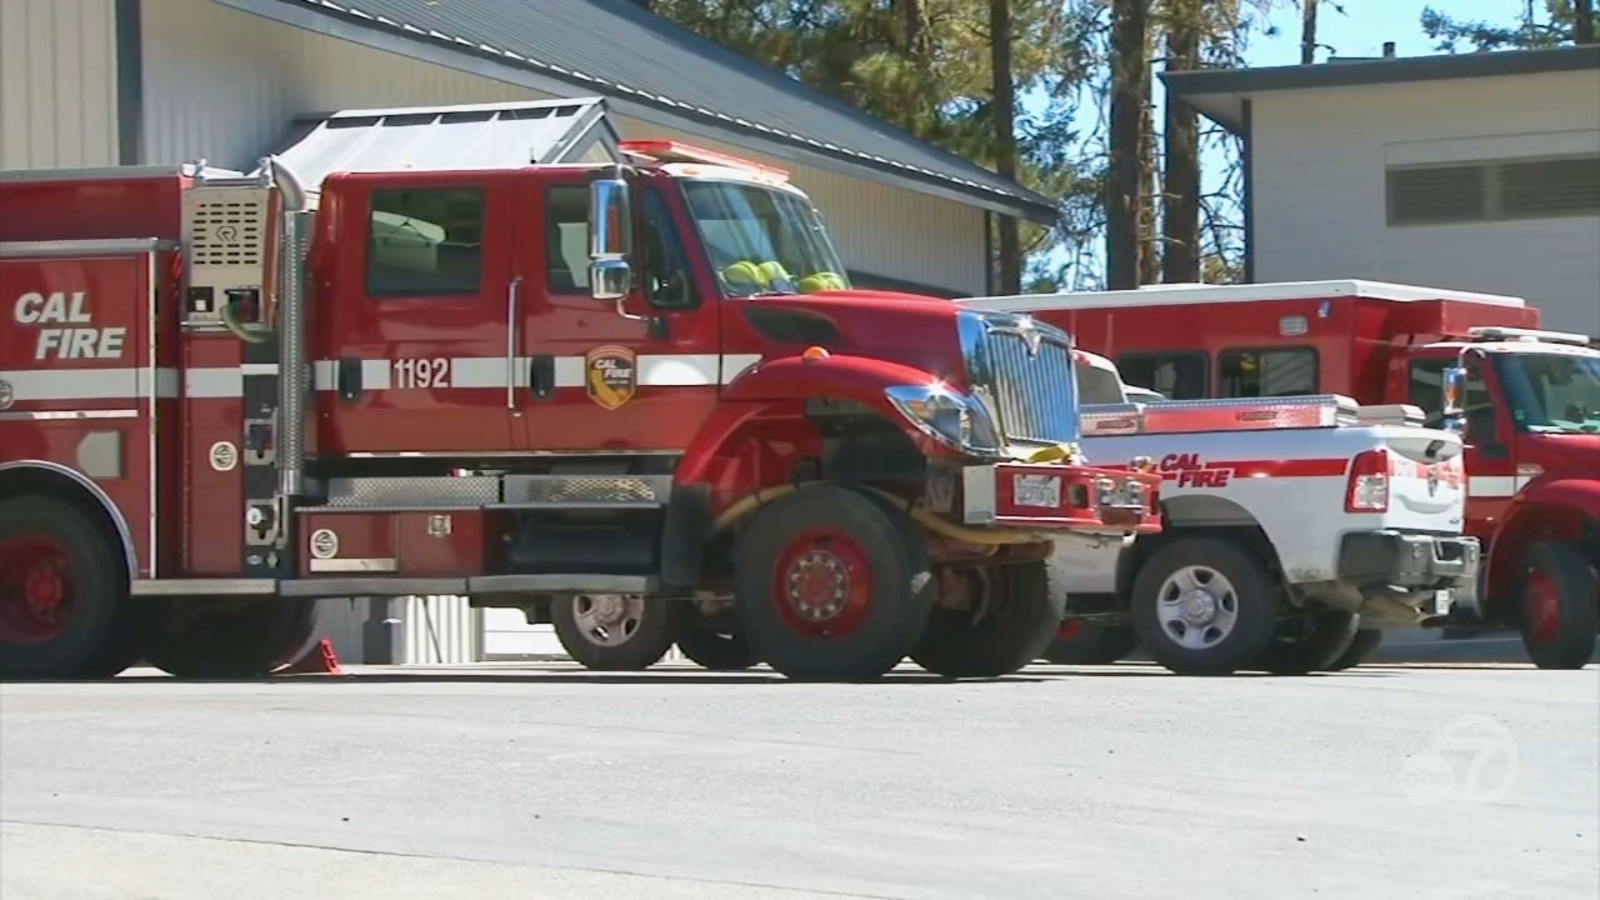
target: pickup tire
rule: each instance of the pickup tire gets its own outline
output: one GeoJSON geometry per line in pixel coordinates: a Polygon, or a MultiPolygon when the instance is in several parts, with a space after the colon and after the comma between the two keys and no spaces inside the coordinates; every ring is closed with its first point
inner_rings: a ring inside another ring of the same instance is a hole
{"type": "Polygon", "coordinates": [[[908,515],[887,503],[854,489],[830,483],[803,487],[768,504],[756,513],[736,552],[734,584],[735,608],[741,633],[750,640],[757,655],[776,671],[796,681],[861,681],[879,678],[897,666],[919,641],[928,623],[935,588],[922,541],[908,515]]]}
{"type": "Polygon", "coordinates": [[[648,599],[626,595],[579,595],[554,599],[551,604],[552,625],[563,648],[574,661],[592,671],[644,671],[660,661],[679,638],[686,603],[668,599],[648,599]]]}
{"type": "Polygon", "coordinates": [[[707,626],[686,628],[678,637],[677,646],[684,656],[708,671],[736,671],[748,669],[760,662],[749,641],[738,633],[726,633],[707,626]]]}
{"type": "Polygon", "coordinates": [[[1226,675],[1251,666],[1272,645],[1281,590],[1260,560],[1230,542],[1210,537],[1183,537],[1164,545],[1145,561],[1135,579],[1130,599],[1130,619],[1141,645],[1150,658],[1174,673],[1186,675],[1226,675]]]}
{"type": "Polygon", "coordinates": [[[1046,560],[1038,560],[987,567],[983,572],[986,583],[984,601],[978,610],[933,609],[925,634],[910,654],[913,661],[929,672],[951,678],[992,678],[1014,673],[1037,659],[1050,643],[1064,614],[1066,592],[1054,588],[1046,560]]]}
{"type": "Polygon", "coordinates": [[[1300,617],[1280,623],[1272,643],[1253,666],[1275,675],[1304,675],[1318,671],[1327,671],[1343,656],[1359,634],[1359,615],[1347,611],[1318,606],[1305,611],[1300,617]]]}
{"type": "Polygon", "coordinates": [[[0,680],[65,679],[80,677],[112,636],[120,607],[126,605],[122,558],[96,523],[71,503],[52,497],[31,495],[0,501],[0,680]]]}
{"type": "Polygon", "coordinates": [[[315,611],[316,600],[249,600],[198,598],[152,598],[137,601],[134,622],[146,661],[170,675],[183,679],[252,679],[266,677],[290,661],[288,657],[300,649],[315,611]]]}
{"type": "Polygon", "coordinates": [[[1360,629],[1357,633],[1347,649],[1332,663],[1327,667],[1327,671],[1334,672],[1344,671],[1362,664],[1382,643],[1384,635],[1383,629],[1360,629]]]}
{"type": "Polygon", "coordinates": [[[1577,545],[1561,541],[1536,541],[1524,551],[1520,595],[1522,616],[1521,633],[1525,651],[1536,666],[1543,669],[1578,669],[1586,665],[1595,654],[1597,632],[1600,628],[1600,589],[1594,571],[1577,545]]]}
{"type": "Polygon", "coordinates": [[[1124,659],[1138,648],[1139,637],[1130,625],[1107,625],[1081,620],[1068,620],[1059,626],[1051,642],[1042,654],[1042,658],[1048,662],[1061,665],[1109,665],[1124,659]]]}

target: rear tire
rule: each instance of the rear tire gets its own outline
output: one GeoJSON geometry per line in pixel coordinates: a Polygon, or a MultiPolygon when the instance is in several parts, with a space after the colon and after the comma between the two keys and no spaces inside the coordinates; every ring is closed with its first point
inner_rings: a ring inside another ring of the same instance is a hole
{"type": "Polygon", "coordinates": [[[49,496],[27,495],[0,502],[0,680],[67,679],[79,677],[110,639],[118,611],[126,602],[125,565],[121,553],[113,551],[111,540],[93,519],[70,503],[49,496]]]}
{"type": "Polygon", "coordinates": [[[1273,641],[1253,666],[1278,675],[1305,675],[1312,672],[1328,670],[1351,646],[1359,632],[1359,615],[1318,605],[1306,611],[1297,619],[1281,623],[1273,641]]]}
{"type": "Polygon", "coordinates": [[[1184,537],[1162,546],[1141,567],[1131,595],[1130,618],[1142,646],[1151,659],[1174,673],[1186,675],[1225,675],[1250,666],[1268,649],[1274,636],[1280,589],[1261,561],[1228,541],[1204,537],[1184,537]]]}
{"type": "Polygon", "coordinates": [[[1348,648],[1332,663],[1327,667],[1327,671],[1333,672],[1344,671],[1361,665],[1382,643],[1384,636],[1383,629],[1363,629],[1358,631],[1348,648]]]}
{"type": "Polygon", "coordinates": [[[1523,574],[1520,590],[1522,617],[1521,631],[1524,648],[1533,664],[1542,669],[1579,669],[1589,663],[1595,654],[1597,632],[1600,628],[1600,591],[1595,572],[1576,545],[1560,541],[1541,541],[1530,544],[1523,556],[1523,574]]]}
{"type": "Polygon", "coordinates": [[[642,598],[629,595],[579,595],[568,598],[557,598],[551,602],[551,617],[555,632],[568,655],[587,669],[597,671],[644,671],[659,662],[678,639],[685,605],[680,601],[642,598]]]}
{"type": "Polygon", "coordinates": [[[858,491],[831,483],[805,487],[777,499],[756,513],[736,552],[735,607],[741,630],[762,660],[792,681],[859,681],[879,678],[897,666],[916,645],[928,623],[934,587],[922,541],[906,513],[858,491]]]}
{"type": "Polygon", "coordinates": [[[1130,625],[1106,625],[1080,620],[1069,620],[1058,626],[1054,637],[1041,657],[1050,663],[1064,665],[1109,665],[1124,659],[1138,648],[1139,638],[1130,625]]]}
{"type": "Polygon", "coordinates": [[[973,619],[977,611],[934,608],[926,631],[910,655],[917,664],[928,671],[950,678],[992,678],[1014,673],[1037,659],[1050,643],[1064,614],[1065,591],[1055,589],[1045,560],[990,566],[985,571],[988,584],[980,619],[973,619]]]}
{"type": "Polygon", "coordinates": [[[148,662],[165,672],[180,679],[237,680],[263,678],[284,666],[303,643],[306,628],[316,609],[316,600],[175,598],[139,600],[135,618],[148,662]]]}
{"type": "Polygon", "coordinates": [[[684,656],[709,671],[736,671],[748,669],[756,665],[759,661],[750,642],[738,633],[724,633],[708,626],[687,629],[679,635],[677,646],[684,656]]]}

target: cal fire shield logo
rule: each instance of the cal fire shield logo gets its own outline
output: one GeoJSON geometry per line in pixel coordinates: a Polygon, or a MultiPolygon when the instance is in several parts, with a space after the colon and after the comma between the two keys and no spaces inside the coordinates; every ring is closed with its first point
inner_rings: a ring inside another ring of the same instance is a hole
{"type": "Polygon", "coordinates": [[[635,353],[627,348],[618,346],[603,346],[591,350],[586,356],[586,386],[589,397],[599,405],[609,410],[617,409],[633,397],[637,387],[637,369],[635,353]]]}

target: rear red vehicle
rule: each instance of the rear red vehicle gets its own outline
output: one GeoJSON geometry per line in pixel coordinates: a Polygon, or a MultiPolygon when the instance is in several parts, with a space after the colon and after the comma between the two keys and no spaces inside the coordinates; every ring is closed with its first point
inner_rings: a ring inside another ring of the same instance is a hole
{"type": "Polygon", "coordinates": [[[1410,404],[1427,410],[1429,426],[1444,424],[1464,432],[1469,492],[1465,532],[1482,540],[1487,557],[1475,592],[1458,592],[1451,613],[1427,624],[1518,628],[1533,662],[1547,668],[1582,667],[1593,655],[1600,609],[1600,352],[1590,337],[1539,330],[1539,313],[1519,298],[1412,286],[1350,280],[1225,286],[1159,285],[1133,291],[989,298],[964,301],[973,308],[1030,313],[1072,333],[1082,348],[1113,358],[1127,382],[1155,390],[1172,400],[1342,393],[1365,405],[1410,404]],[[1441,404],[1445,383],[1460,378],[1465,421],[1448,421],[1441,404]]]}
{"type": "Polygon", "coordinates": [[[0,343],[0,676],[110,675],[141,657],[177,676],[260,675],[305,651],[319,598],[452,593],[552,622],[572,656],[592,668],[644,669],[677,643],[703,664],[724,669],[764,661],[793,678],[851,679],[877,677],[907,657],[944,676],[998,676],[1029,663],[1052,637],[1063,603],[1045,582],[1051,539],[1159,531],[1156,475],[1083,463],[1069,335],[1025,317],[965,310],[946,300],[852,289],[817,213],[783,172],[670,142],[619,142],[599,100],[342,112],[301,130],[253,174],[180,168],[0,173],[0,280],[13,321],[0,343]]]}

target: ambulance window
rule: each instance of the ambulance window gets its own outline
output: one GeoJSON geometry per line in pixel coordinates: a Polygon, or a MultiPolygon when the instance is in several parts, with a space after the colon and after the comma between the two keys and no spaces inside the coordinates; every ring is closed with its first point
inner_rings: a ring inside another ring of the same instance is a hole
{"type": "Polygon", "coordinates": [[[1318,354],[1310,347],[1265,350],[1225,350],[1219,358],[1221,396],[1226,398],[1279,397],[1315,394],[1318,388],[1318,354]]]}
{"type": "Polygon", "coordinates": [[[586,185],[554,186],[547,191],[545,208],[548,290],[555,294],[586,294],[588,290],[589,240],[588,217],[589,190],[586,185]]]}
{"type": "Polygon", "coordinates": [[[1129,353],[1120,356],[1117,363],[1125,383],[1155,391],[1172,400],[1203,399],[1208,393],[1208,360],[1204,353],[1171,353],[1167,354],[1129,353]]]}
{"type": "Polygon", "coordinates": [[[475,295],[481,290],[485,194],[480,188],[432,188],[428,189],[374,190],[371,197],[366,288],[370,296],[475,295]]]}

